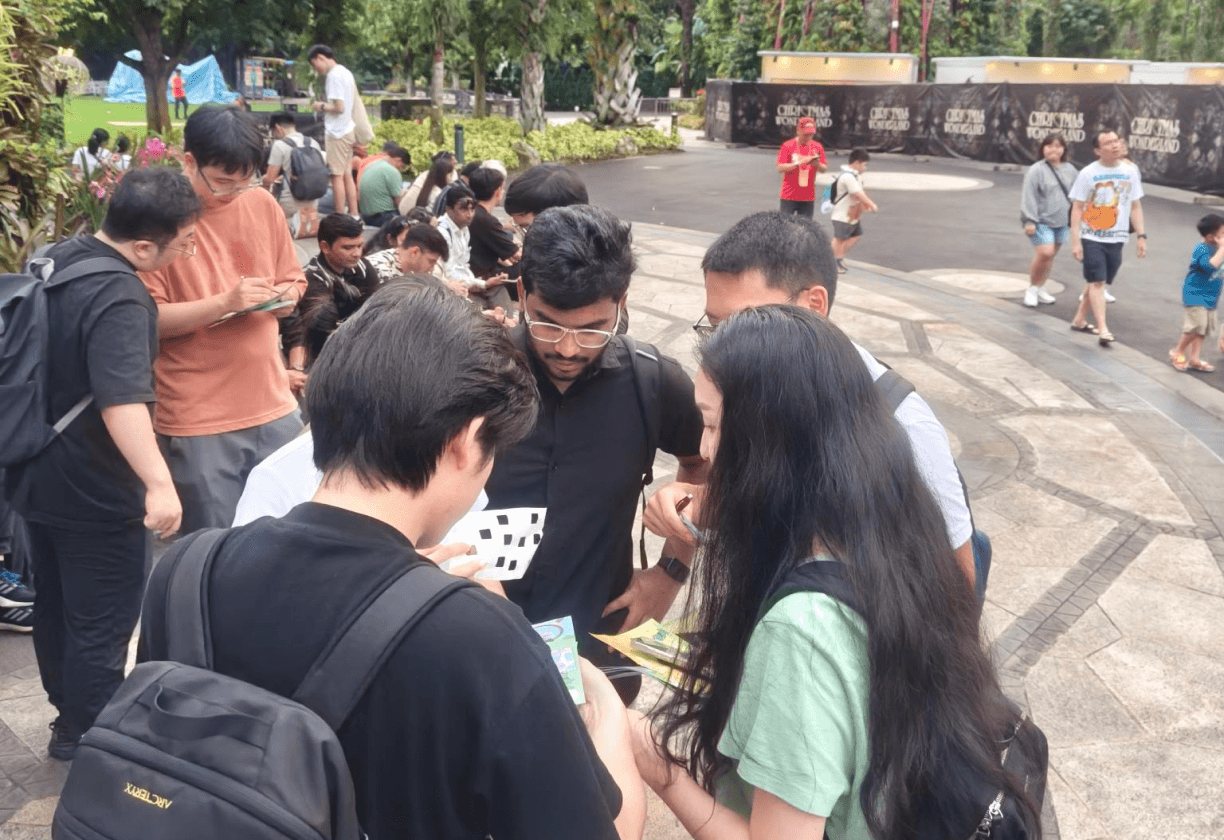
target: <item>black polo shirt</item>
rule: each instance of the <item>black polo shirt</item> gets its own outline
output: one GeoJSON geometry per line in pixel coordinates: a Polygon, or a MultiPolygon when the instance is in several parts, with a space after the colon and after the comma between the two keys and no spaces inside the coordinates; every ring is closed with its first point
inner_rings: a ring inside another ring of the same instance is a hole
{"type": "MultiPolygon", "coordinates": [[[[547,648],[514,605],[479,588],[469,588],[447,597],[429,612],[394,651],[338,734],[355,786],[359,818],[366,833],[376,840],[585,838],[615,840],[614,818],[621,808],[621,792],[596,753],[547,648]]],[[[410,565],[424,562],[404,536],[385,522],[327,505],[304,502],[279,519],[263,518],[227,533],[210,576],[210,614],[215,670],[285,696],[291,695],[330,640],[410,565]]],[[[165,659],[165,614],[156,598],[142,617],[140,661],[165,659]]]]}
{"type": "MultiPolygon", "coordinates": [[[[50,338],[47,377],[50,423],[64,416],[84,395],[93,394],[93,402],[41,452],[26,464],[8,471],[5,488],[15,510],[30,521],[75,530],[115,530],[142,519],[145,512],[145,487],[116,446],[102,419],[101,408],[156,401],[152,364],[158,350],[157,306],[134,271],[93,274],[50,289],[47,295],[50,338]]],[[[59,270],[85,260],[106,256],[131,265],[120,253],[93,236],[81,236],[56,244],[46,254],[59,270]]]]}
{"type": "MultiPolygon", "coordinates": [[[[504,583],[507,595],[533,623],[570,614],[583,649],[591,643],[586,634],[596,628],[605,605],[625,591],[632,573],[634,554],[633,524],[639,500],[648,444],[644,416],[639,401],[630,351],[619,336],[612,341],[591,373],[560,394],[527,346],[525,327],[519,326],[511,336],[530,361],[542,396],[539,418],[532,434],[516,447],[498,455],[486,487],[490,508],[547,507],[544,535],[529,570],[522,580],[504,583]]],[[[660,354],[659,407],[650,407],[660,419],[658,448],[678,457],[698,456],[703,422],[694,400],[693,383],[677,362],[660,354]]]]}

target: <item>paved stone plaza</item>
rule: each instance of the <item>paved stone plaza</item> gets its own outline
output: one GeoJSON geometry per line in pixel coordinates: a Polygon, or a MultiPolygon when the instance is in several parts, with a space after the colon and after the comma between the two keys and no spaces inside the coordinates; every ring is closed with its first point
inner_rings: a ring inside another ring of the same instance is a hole
{"type": "MultiPolygon", "coordinates": [[[[836,296],[831,320],[916,384],[948,429],[971,495],[976,522],[995,542],[983,624],[1010,695],[1026,704],[1051,741],[1047,837],[1069,840],[1179,840],[1213,835],[1224,827],[1224,772],[1217,762],[1224,745],[1224,461],[1224,394],[1120,344],[1102,351],[1094,339],[1013,303],[1024,278],[995,272],[899,273],[851,261],[836,296]]],[[[44,755],[52,709],[45,703],[28,638],[8,634],[0,638],[0,774],[0,838],[49,837],[48,823],[65,768],[44,755]]],[[[700,259],[712,235],[637,223],[640,270],[630,291],[631,333],[694,367],[692,324],[703,311],[700,259]]],[[[647,838],[662,840],[687,836],[661,804],[652,798],[647,838]]],[[[671,479],[676,466],[663,456],[656,472],[660,483],[671,479]]]]}

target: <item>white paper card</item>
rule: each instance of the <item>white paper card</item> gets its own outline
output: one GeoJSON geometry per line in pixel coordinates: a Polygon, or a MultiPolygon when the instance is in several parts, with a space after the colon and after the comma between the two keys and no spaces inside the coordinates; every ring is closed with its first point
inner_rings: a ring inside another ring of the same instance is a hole
{"type": "Polygon", "coordinates": [[[470,513],[462,518],[448,534],[447,542],[466,542],[475,548],[475,555],[454,558],[441,566],[445,570],[450,566],[476,561],[484,563],[485,568],[475,576],[479,579],[504,581],[521,579],[529,566],[542,537],[546,512],[546,508],[516,508],[470,513]]]}

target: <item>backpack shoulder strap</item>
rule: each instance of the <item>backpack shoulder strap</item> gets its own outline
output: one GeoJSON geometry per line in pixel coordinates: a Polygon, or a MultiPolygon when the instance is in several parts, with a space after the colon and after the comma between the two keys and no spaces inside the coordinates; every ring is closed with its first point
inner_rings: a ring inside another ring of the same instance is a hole
{"type": "Polygon", "coordinates": [[[145,601],[150,604],[160,591],[168,660],[206,669],[212,668],[212,646],[209,618],[208,582],[217,547],[226,533],[226,529],[211,529],[198,532],[180,540],[164,554],[151,576],[145,601]]]}
{"type": "Polygon", "coordinates": [[[800,592],[818,592],[829,596],[860,613],[851,584],[844,576],[844,565],[838,560],[810,560],[802,563],[790,571],[770,597],[766,599],[760,611],[760,616],[764,616],[772,607],[787,596],[800,592]]]}
{"type": "Polygon", "coordinates": [[[315,712],[335,731],[339,729],[365,693],[399,643],[433,607],[455,591],[474,585],[464,580],[447,575],[431,563],[421,562],[412,567],[383,591],[317,659],[294,694],[293,699],[315,712]]]}
{"type": "Polygon", "coordinates": [[[911,382],[890,368],[885,373],[875,380],[875,384],[880,390],[890,413],[895,413],[903,401],[916,390],[911,382]]]}
{"type": "Polygon", "coordinates": [[[112,272],[117,273],[134,274],[132,267],[118,258],[106,256],[100,256],[81,261],[60,269],[52,269],[50,276],[46,281],[48,288],[66,283],[89,275],[112,272]]]}
{"type": "Polygon", "coordinates": [[[639,563],[644,571],[648,566],[645,539],[645,489],[654,481],[653,464],[660,438],[661,416],[661,401],[659,395],[661,375],[661,362],[657,348],[650,345],[639,347],[635,339],[627,334],[620,336],[629,350],[637,399],[647,436],[646,460],[643,465],[642,482],[642,500],[643,520],[640,530],[638,543],[639,563]]]}
{"type": "Polygon", "coordinates": [[[639,345],[632,337],[626,334],[620,337],[629,351],[636,393],[647,435],[647,462],[643,471],[643,486],[653,483],[653,460],[660,440],[661,408],[659,391],[661,379],[661,361],[658,349],[648,344],[639,345]]]}

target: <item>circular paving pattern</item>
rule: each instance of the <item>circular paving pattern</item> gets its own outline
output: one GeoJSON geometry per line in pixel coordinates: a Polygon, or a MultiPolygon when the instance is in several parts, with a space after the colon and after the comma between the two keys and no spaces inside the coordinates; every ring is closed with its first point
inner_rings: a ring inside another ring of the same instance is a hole
{"type": "MultiPolygon", "coordinates": [[[[1029,278],[1027,274],[998,272],[937,269],[918,272],[934,280],[967,290],[991,295],[1010,296],[1023,293],[1029,286],[1029,278]]],[[[1046,282],[1047,291],[1055,295],[1065,291],[1066,286],[1052,279],[1046,282]]]]}

